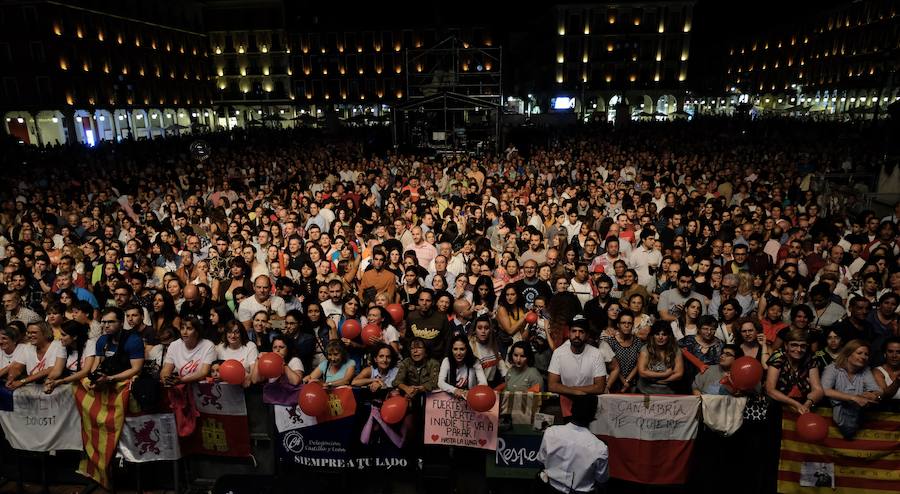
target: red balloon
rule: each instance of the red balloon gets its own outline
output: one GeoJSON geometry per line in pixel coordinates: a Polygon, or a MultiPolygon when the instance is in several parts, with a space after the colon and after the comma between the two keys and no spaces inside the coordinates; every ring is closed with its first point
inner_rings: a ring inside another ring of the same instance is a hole
{"type": "Polygon", "coordinates": [[[538,322],[538,315],[534,312],[528,312],[525,317],[525,319],[526,323],[530,324],[534,324],[538,322]]]}
{"type": "Polygon", "coordinates": [[[406,414],[408,405],[407,399],[401,396],[395,396],[385,400],[382,405],[380,412],[382,417],[387,424],[396,424],[402,421],[406,414]]]}
{"type": "Polygon", "coordinates": [[[731,367],[731,380],[735,389],[741,391],[750,391],[761,382],[763,371],[761,364],[754,358],[748,356],[744,356],[735,360],[731,367]]]}
{"type": "Polygon", "coordinates": [[[360,322],[354,319],[345,320],[341,328],[341,336],[344,338],[351,339],[351,340],[356,338],[360,335],[361,327],[360,322]]]}
{"type": "Polygon", "coordinates": [[[374,324],[367,324],[362,330],[362,337],[363,343],[367,346],[373,345],[370,342],[373,337],[378,340],[381,340],[382,336],[382,330],[378,325],[374,324]]]}
{"type": "Polygon", "coordinates": [[[386,309],[394,323],[395,324],[399,324],[405,318],[405,313],[402,305],[397,303],[386,305],[386,309]]]}
{"type": "Polygon", "coordinates": [[[801,415],[797,418],[796,425],[796,433],[804,440],[810,442],[822,442],[828,437],[828,423],[826,419],[814,413],[809,412],[801,415]]]}
{"type": "Polygon", "coordinates": [[[496,394],[493,389],[486,385],[477,385],[468,391],[467,396],[467,401],[470,408],[478,412],[486,412],[492,409],[496,401],[496,394]]]}
{"type": "Polygon", "coordinates": [[[230,384],[239,385],[243,383],[245,376],[245,368],[238,360],[230,359],[222,363],[219,368],[219,374],[222,380],[230,384]]]}
{"type": "Polygon", "coordinates": [[[316,417],[323,415],[328,411],[328,396],[323,386],[317,382],[311,382],[306,384],[301,388],[299,396],[299,405],[301,409],[305,414],[316,417]]]}
{"type": "Polygon", "coordinates": [[[272,352],[265,352],[260,354],[257,360],[258,370],[260,376],[269,379],[279,378],[283,373],[284,369],[284,361],[280,354],[272,352]]]}

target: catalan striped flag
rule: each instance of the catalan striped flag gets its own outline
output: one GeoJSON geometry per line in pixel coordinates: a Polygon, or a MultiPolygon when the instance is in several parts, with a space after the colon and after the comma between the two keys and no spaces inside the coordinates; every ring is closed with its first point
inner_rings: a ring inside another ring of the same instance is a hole
{"type": "Polygon", "coordinates": [[[78,472],[92,479],[105,488],[109,489],[108,465],[116,452],[119,439],[123,427],[130,389],[130,383],[115,383],[115,385],[99,387],[92,390],[87,388],[87,379],[75,385],[75,399],[82,418],[82,438],[86,455],[80,463],[78,472]]]}
{"type": "Polygon", "coordinates": [[[778,477],[778,492],[785,494],[832,494],[837,491],[843,494],[860,494],[895,493],[900,492],[900,414],[895,413],[873,412],[865,415],[864,428],[860,429],[853,440],[845,440],[831,420],[832,409],[817,409],[816,413],[825,417],[829,424],[828,436],[822,444],[806,442],[796,434],[796,413],[786,411],[783,416],[783,430],[778,477]]]}

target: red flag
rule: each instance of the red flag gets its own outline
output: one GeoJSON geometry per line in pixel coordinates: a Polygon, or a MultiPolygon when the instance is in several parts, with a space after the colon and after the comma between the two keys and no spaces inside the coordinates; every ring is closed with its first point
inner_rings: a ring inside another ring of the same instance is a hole
{"type": "Polygon", "coordinates": [[[601,395],[599,399],[597,418],[591,425],[591,431],[606,442],[611,452],[609,460],[610,473],[612,477],[628,481],[649,484],[683,484],[687,482],[690,458],[699,426],[698,413],[700,406],[700,396],[646,395],[601,395]]]}

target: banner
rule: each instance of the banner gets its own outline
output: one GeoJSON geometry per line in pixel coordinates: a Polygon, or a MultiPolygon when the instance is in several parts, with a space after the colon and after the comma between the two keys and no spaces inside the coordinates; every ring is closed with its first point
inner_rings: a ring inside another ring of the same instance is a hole
{"type": "Polygon", "coordinates": [[[450,446],[459,446],[495,450],[497,445],[499,400],[495,403],[493,408],[487,412],[482,413],[471,410],[466,400],[457,398],[445,392],[434,392],[425,397],[425,418],[424,441],[425,445],[436,444],[450,446]]]}
{"type": "Polygon", "coordinates": [[[126,417],[118,447],[118,452],[126,461],[136,463],[159,461],[170,461],[179,459],[181,456],[174,413],[160,413],[126,417]]]}
{"type": "Polygon", "coordinates": [[[81,417],[82,426],[81,431],[85,454],[78,468],[79,473],[92,479],[105,488],[109,488],[107,468],[117,449],[117,445],[124,421],[124,417],[130,390],[130,383],[116,383],[92,389],[87,388],[89,381],[85,378],[82,382],[75,385],[75,397],[81,417]]]}
{"type": "Polygon", "coordinates": [[[485,472],[487,477],[500,478],[534,479],[543,465],[537,461],[544,429],[561,420],[558,411],[558,395],[547,393],[521,392],[503,392],[499,393],[499,424],[496,454],[487,456],[485,472]],[[557,408],[553,413],[548,413],[551,407],[557,408]]]}
{"type": "Polygon", "coordinates": [[[395,432],[404,425],[393,426],[380,422],[376,425],[373,418],[377,413],[369,402],[358,402],[357,396],[367,392],[346,387],[328,390],[330,407],[330,413],[324,417],[313,417],[305,414],[298,405],[289,406],[275,405],[274,410],[276,430],[278,434],[276,453],[280,461],[291,464],[319,468],[348,469],[384,469],[406,468],[409,463],[402,450],[402,439],[399,445],[390,440],[385,430],[379,428],[391,428],[392,435],[406,436],[404,432],[395,432]],[[361,438],[366,438],[366,444],[361,443],[361,438]]]}
{"type": "Polygon", "coordinates": [[[838,492],[842,494],[858,494],[895,493],[900,492],[900,414],[872,412],[865,414],[864,427],[859,430],[853,440],[845,440],[831,420],[832,409],[820,408],[815,411],[829,422],[828,436],[823,443],[813,443],[802,440],[796,433],[796,414],[785,410],[782,421],[783,430],[778,475],[778,491],[784,494],[805,493],[822,494],[838,492]]]}
{"type": "Polygon", "coordinates": [[[42,386],[34,384],[23,386],[13,392],[4,386],[0,386],[0,405],[4,411],[0,411],[0,423],[8,441],[14,449],[30,451],[83,450],[81,434],[81,418],[76,412],[74,395],[71,386],[57,386],[51,394],[44,393],[42,386]]]}
{"type": "Polygon", "coordinates": [[[689,463],[699,425],[698,413],[700,406],[700,396],[648,395],[601,395],[599,399],[597,418],[591,425],[591,431],[607,443],[610,453],[610,473],[612,477],[628,481],[649,484],[682,484],[687,482],[689,471],[689,463]]]}
{"type": "Polygon", "coordinates": [[[251,453],[248,418],[244,392],[241,386],[222,383],[197,382],[191,386],[195,405],[199,413],[194,433],[187,437],[182,438],[181,447],[184,454],[199,454],[235,457],[249,457],[251,453]]]}

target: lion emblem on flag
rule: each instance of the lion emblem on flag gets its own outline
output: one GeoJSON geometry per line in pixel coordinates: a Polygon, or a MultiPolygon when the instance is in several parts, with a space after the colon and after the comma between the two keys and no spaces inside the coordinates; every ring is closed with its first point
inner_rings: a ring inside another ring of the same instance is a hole
{"type": "Polygon", "coordinates": [[[158,455],[161,451],[159,447],[160,434],[156,427],[156,422],[152,419],[143,423],[142,427],[136,428],[130,427],[134,435],[135,444],[141,455],[151,452],[158,455]]]}

